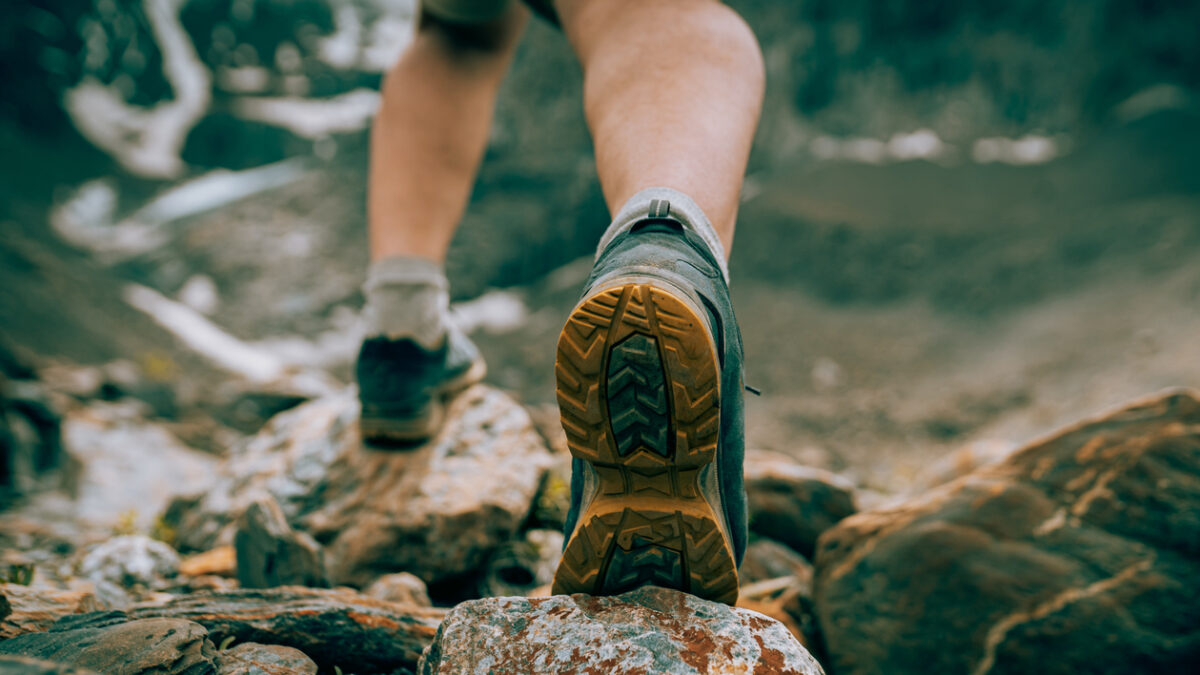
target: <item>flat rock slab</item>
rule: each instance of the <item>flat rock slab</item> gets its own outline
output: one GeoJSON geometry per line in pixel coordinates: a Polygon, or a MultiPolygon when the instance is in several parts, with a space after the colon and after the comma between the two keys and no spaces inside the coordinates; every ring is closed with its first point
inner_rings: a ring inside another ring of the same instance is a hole
{"type": "Polygon", "coordinates": [[[1192,673],[1200,656],[1200,394],[1187,390],[1166,392],[1033,443],[998,464],[984,468],[894,508],[851,516],[821,538],[816,563],[815,608],[832,670],[838,674],[1011,673],[1192,673]]]}
{"type": "Polygon", "coordinates": [[[0,654],[20,655],[91,669],[106,675],[209,675],[215,672],[216,649],[208,639],[206,630],[196,623],[178,619],[153,619],[125,621],[119,612],[101,612],[70,617],[57,623],[49,631],[25,634],[0,643],[0,654]]]}
{"type": "Polygon", "coordinates": [[[0,610],[7,604],[9,612],[0,611],[0,640],[31,632],[47,631],[56,621],[64,616],[97,611],[104,608],[101,602],[90,591],[68,591],[46,588],[35,588],[14,584],[0,584],[0,610]]]}
{"type": "Polygon", "coordinates": [[[0,673],[7,675],[100,675],[95,671],[88,669],[27,657],[8,655],[0,655],[0,673]]]}
{"type": "Polygon", "coordinates": [[[432,641],[445,611],[381,601],[343,589],[313,589],[301,587],[280,587],[274,589],[195,593],[158,605],[138,605],[126,613],[129,618],[163,617],[193,621],[204,626],[217,645],[232,635],[236,641],[283,645],[299,649],[329,672],[336,666],[359,675],[390,673],[403,668],[413,669],[421,653],[432,641]]]}
{"type": "Polygon", "coordinates": [[[700,599],[680,592],[654,587],[644,587],[616,597],[594,597],[581,594],[540,598],[491,598],[463,603],[449,612],[433,643],[423,657],[418,671],[421,675],[486,672],[536,674],[585,673],[628,674],[767,673],[822,674],[820,666],[781,624],[758,613],[700,599]]]}
{"type": "Polygon", "coordinates": [[[235,449],[222,466],[216,487],[198,499],[177,501],[166,514],[179,533],[181,549],[204,550],[232,542],[232,523],[264,491],[274,497],[292,529],[307,533],[324,546],[331,582],[362,587],[385,573],[408,571],[430,583],[478,570],[495,548],[514,537],[529,515],[533,501],[553,458],[525,410],[508,395],[480,384],[459,395],[449,407],[447,424],[439,435],[423,446],[407,449],[382,449],[363,445],[357,427],[359,405],[352,390],[311,402],[275,417],[258,435],[235,449]]]}

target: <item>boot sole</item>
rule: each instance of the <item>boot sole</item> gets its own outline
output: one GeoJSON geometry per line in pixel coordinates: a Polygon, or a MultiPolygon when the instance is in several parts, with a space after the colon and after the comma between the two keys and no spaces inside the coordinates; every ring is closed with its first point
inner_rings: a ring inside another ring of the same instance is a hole
{"type": "Polygon", "coordinates": [[[617,594],[647,584],[670,587],[711,600],[734,604],[739,590],[736,564],[721,512],[715,465],[720,429],[720,371],[716,349],[702,311],[684,293],[663,282],[643,277],[596,292],[575,307],[559,339],[556,363],[557,393],[562,423],[573,456],[588,463],[595,474],[577,523],[568,541],[553,584],[553,593],[617,594]]]}

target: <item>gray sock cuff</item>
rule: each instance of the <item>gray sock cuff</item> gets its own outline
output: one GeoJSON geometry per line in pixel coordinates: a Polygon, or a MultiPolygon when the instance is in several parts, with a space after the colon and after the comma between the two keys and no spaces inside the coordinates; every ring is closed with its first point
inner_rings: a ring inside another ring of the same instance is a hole
{"type": "Polygon", "coordinates": [[[707,245],[717,260],[726,282],[730,280],[723,246],[715,229],[700,207],[687,195],[675,189],[663,187],[653,187],[642,190],[629,199],[616,215],[602,237],[597,250],[597,258],[615,237],[631,229],[634,224],[648,218],[670,217],[698,235],[707,245]]]}
{"type": "Polygon", "coordinates": [[[410,338],[428,349],[434,349],[441,344],[448,327],[449,317],[449,285],[441,265],[427,259],[411,257],[392,257],[372,262],[363,289],[366,300],[363,312],[366,337],[384,335],[391,339],[410,338]]]}
{"type": "Polygon", "coordinates": [[[426,258],[394,256],[372,262],[368,268],[367,279],[363,286],[364,292],[369,293],[383,286],[396,284],[413,285],[427,284],[446,291],[449,285],[442,266],[426,258]]]}

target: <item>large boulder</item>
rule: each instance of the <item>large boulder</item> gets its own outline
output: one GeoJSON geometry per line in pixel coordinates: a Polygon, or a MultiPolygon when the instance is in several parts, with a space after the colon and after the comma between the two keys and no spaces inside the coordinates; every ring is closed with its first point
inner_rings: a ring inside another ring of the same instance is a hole
{"type": "Polygon", "coordinates": [[[783,673],[821,675],[821,667],[782,625],[758,613],[700,599],[680,592],[654,587],[645,587],[614,597],[594,597],[581,594],[540,598],[492,598],[463,603],[448,613],[431,647],[424,654],[418,671],[423,675],[483,672],[525,673],[530,675],[572,672],[684,674],[707,673],[783,673]]]}
{"type": "Polygon", "coordinates": [[[851,516],[821,538],[816,563],[815,605],[831,668],[840,675],[927,673],[1192,673],[1200,659],[1200,399],[1195,391],[1170,391],[1074,426],[1026,447],[1005,460],[893,508],[851,516]]]}
{"type": "Polygon", "coordinates": [[[165,516],[178,532],[182,550],[204,550],[232,542],[235,519],[254,501],[268,494],[277,502],[290,527],[307,534],[323,545],[331,582],[364,586],[383,574],[407,570],[430,583],[478,571],[495,549],[516,536],[526,520],[552,457],[524,409],[504,393],[480,384],[463,393],[451,404],[443,431],[426,445],[408,449],[381,449],[363,445],[356,424],[360,408],[352,389],[311,402],[275,417],[259,434],[236,448],[221,469],[215,488],[197,498],[176,500],[165,516]]]}

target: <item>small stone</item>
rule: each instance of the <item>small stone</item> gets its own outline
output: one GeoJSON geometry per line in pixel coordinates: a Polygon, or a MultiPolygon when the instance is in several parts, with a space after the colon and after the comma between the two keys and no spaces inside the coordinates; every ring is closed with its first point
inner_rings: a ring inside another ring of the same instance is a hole
{"type": "Polygon", "coordinates": [[[317,675],[318,665],[302,652],[294,648],[277,645],[266,645],[251,642],[237,645],[220,653],[217,660],[217,675],[317,675]]]}
{"type": "Polygon", "coordinates": [[[101,612],[68,618],[55,624],[49,631],[24,634],[0,643],[0,654],[15,654],[71,664],[104,673],[127,675],[207,675],[215,672],[214,658],[216,651],[203,627],[193,622],[175,619],[153,619],[124,621],[119,612],[101,612]]]}
{"type": "Polygon", "coordinates": [[[426,584],[417,576],[405,572],[384,575],[372,583],[364,592],[366,596],[385,601],[425,607],[432,606],[427,590],[426,584]]]}
{"type": "Polygon", "coordinates": [[[849,481],[830,472],[801,465],[785,455],[768,451],[747,451],[745,463],[745,481],[751,532],[785,544],[806,557],[811,558],[819,535],[844,518],[856,512],[853,486],[849,481]]]}
{"type": "Polygon", "coordinates": [[[320,545],[309,535],[292,530],[279,506],[270,495],[262,495],[249,505],[238,522],[235,539],[237,577],[242,587],[249,588],[267,588],[286,585],[327,586],[324,558],[320,545]]]}
{"type": "Polygon", "coordinates": [[[449,611],[434,641],[422,657],[418,672],[424,675],[444,673],[507,672],[535,675],[568,672],[685,674],[761,672],[812,675],[822,674],[820,666],[781,624],[761,614],[707,601],[673,590],[647,586],[615,597],[594,597],[581,594],[543,598],[493,598],[466,602],[449,611]]]}
{"type": "Polygon", "coordinates": [[[61,617],[104,609],[102,603],[90,591],[68,591],[46,588],[35,588],[13,584],[2,584],[0,588],[0,598],[9,605],[10,611],[0,619],[0,641],[25,633],[45,631],[61,617]]]}
{"type": "Polygon", "coordinates": [[[105,582],[127,588],[139,585],[154,589],[165,588],[178,573],[180,558],[174,549],[165,543],[142,535],[126,535],[113,538],[90,549],[81,562],[79,570],[80,575],[97,583],[105,582]]]}
{"type": "Polygon", "coordinates": [[[236,574],[236,558],[234,546],[221,546],[204,552],[187,557],[180,562],[179,569],[180,574],[194,577],[211,575],[231,577],[236,574]]]}

